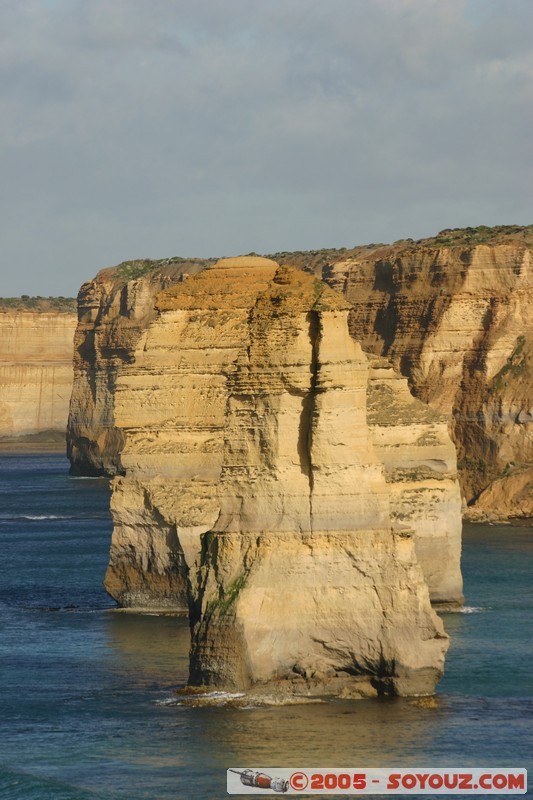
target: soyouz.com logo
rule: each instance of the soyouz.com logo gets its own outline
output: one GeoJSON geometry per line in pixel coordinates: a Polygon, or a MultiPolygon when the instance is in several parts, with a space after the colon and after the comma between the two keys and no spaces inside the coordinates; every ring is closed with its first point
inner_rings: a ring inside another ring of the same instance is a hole
{"type": "Polygon", "coordinates": [[[282,769],[229,768],[227,772],[227,794],[285,794],[355,795],[374,794],[409,795],[466,794],[471,795],[514,795],[525,794],[527,790],[527,771],[522,768],[448,768],[370,769],[350,768],[282,769]]]}

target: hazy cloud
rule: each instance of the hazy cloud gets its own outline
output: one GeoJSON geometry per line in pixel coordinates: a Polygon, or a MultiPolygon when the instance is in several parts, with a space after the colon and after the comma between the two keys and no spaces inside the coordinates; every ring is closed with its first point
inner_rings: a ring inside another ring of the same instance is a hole
{"type": "Polygon", "coordinates": [[[0,4],[0,166],[3,176],[0,206],[4,260],[0,293],[70,294],[99,268],[133,256],[208,255],[332,246],[431,234],[446,226],[531,222],[533,70],[533,5],[527,0],[336,0],[327,4],[309,0],[224,0],[203,0],[3,0],[0,4]]]}

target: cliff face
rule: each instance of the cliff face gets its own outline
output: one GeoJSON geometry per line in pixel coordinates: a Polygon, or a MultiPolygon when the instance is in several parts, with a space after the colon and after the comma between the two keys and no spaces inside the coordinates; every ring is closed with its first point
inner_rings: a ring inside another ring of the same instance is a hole
{"type": "MultiPolygon", "coordinates": [[[[447,231],[430,240],[356,248],[346,251],[316,251],[279,254],[283,262],[322,276],[334,288],[344,293],[354,308],[350,316],[350,331],[366,352],[390,358],[396,370],[408,377],[412,392],[438,412],[453,417],[450,431],[458,451],[460,480],[469,518],[533,516],[532,428],[533,421],[531,381],[532,333],[531,249],[533,229],[505,228],[447,231]]],[[[91,474],[120,472],[121,433],[114,425],[114,386],[118,369],[130,363],[138,341],[152,316],[155,293],[179,280],[183,270],[192,274],[207,264],[199,261],[176,263],[171,261],[136,279],[130,268],[101,271],[80,293],[80,324],[76,335],[75,374],[69,429],[70,454],[74,471],[91,474]]]]}
{"type": "Polygon", "coordinates": [[[315,279],[265,259],[228,259],[157,296],[158,314],[152,318],[129,360],[116,375],[114,425],[120,433],[122,476],[113,481],[112,510],[115,526],[105,587],[122,603],[130,605],[188,605],[192,630],[190,679],[192,684],[353,695],[384,693],[415,694],[431,692],[440,674],[447,642],[440,622],[431,608],[428,589],[416,554],[420,550],[435,594],[459,603],[461,590],[458,566],[460,521],[454,454],[442,417],[412,398],[405,385],[382,359],[370,361],[349,335],[347,301],[315,279]],[[424,542],[433,536],[437,562],[445,551],[449,566],[432,563],[424,542]],[[425,508],[429,522],[420,523],[425,508]]]}
{"type": "Polygon", "coordinates": [[[391,520],[393,527],[401,535],[404,530],[413,532],[417,557],[425,576],[433,605],[442,609],[456,606],[462,602],[462,580],[460,568],[461,544],[461,498],[457,475],[456,452],[448,433],[448,417],[435,411],[412,396],[405,379],[398,375],[385,358],[370,358],[367,391],[367,420],[371,434],[375,453],[382,464],[390,495],[391,520]]]}
{"type": "Polygon", "coordinates": [[[324,274],[330,285],[341,289],[354,308],[350,317],[350,330],[366,351],[385,356],[407,377],[415,395],[435,409],[453,416],[451,433],[458,450],[461,485],[465,499],[472,505],[469,515],[533,516],[533,397],[532,386],[533,338],[531,323],[533,313],[532,249],[525,242],[515,241],[466,246],[439,246],[438,240],[430,244],[405,244],[329,265],[324,274]]]}
{"type": "Polygon", "coordinates": [[[76,323],[76,315],[69,313],[12,310],[0,310],[0,437],[14,438],[46,431],[65,431],[73,379],[72,364],[72,345],[76,323]]]}
{"type": "Polygon", "coordinates": [[[74,342],[74,383],[70,405],[67,435],[67,449],[73,473],[90,475],[112,475],[121,472],[120,453],[122,444],[121,433],[114,425],[114,394],[117,372],[131,361],[137,342],[154,314],[154,297],[162,289],[197,271],[207,263],[198,259],[190,261],[169,259],[162,262],[126,262],[118,267],[101,270],[96,277],[82,286],[78,298],[78,321],[74,342]]]}

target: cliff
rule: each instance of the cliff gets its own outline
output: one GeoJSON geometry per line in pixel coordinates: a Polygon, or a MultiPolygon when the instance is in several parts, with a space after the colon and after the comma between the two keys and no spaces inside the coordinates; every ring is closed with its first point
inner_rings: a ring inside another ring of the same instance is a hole
{"type": "MultiPolygon", "coordinates": [[[[452,417],[451,434],[459,454],[459,474],[466,511],[469,518],[533,516],[531,350],[531,248],[533,244],[533,227],[506,226],[481,228],[444,231],[431,239],[337,250],[319,250],[275,255],[279,261],[324,278],[331,287],[343,292],[354,308],[350,316],[350,332],[367,352],[389,358],[396,369],[406,376],[415,395],[441,413],[452,417]]],[[[180,280],[183,272],[193,274],[211,262],[169,259],[165,262],[133,262],[100,272],[96,279],[83,286],[79,298],[80,322],[76,336],[75,378],[69,427],[70,455],[74,471],[90,474],[120,473],[121,432],[114,425],[113,389],[117,370],[131,361],[135,347],[153,314],[153,300],[158,291],[180,280]]]]}
{"type": "Polygon", "coordinates": [[[75,313],[50,310],[27,310],[22,302],[16,305],[13,298],[11,302],[0,302],[0,438],[16,442],[36,434],[53,436],[54,432],[65,432],[73,380],[72,361],[72,345],[76,323],[75,313]]]}
{"type": "Polygon", "coordinates": [[[350,317],[350,330],[366,351],[385,356],[406,376],[415,395],[441,413],[453,415],[451,433],[458,450],[461,486],[470,518],[518,516],[533,516],[533,403],[532,380],[533,348],[533,289],[532,262],[533,229],[505,228],[488,230],[486,236],[465,235],[465,231],[446,231],[431,240],[416,243],[404,242],[330,264],[323,271],[328,284],[342,290],[353,307],[350,317]]]}
{"type": "MultiPolygon", "coordinates": [[[[91,280],[82,285],[78,297],[78,323],[74,345],[74,381],[67,432],[67,448],[73,474],[85,475],[114,475],[123,472],[121,461],[122,435],[114,423],[114,389],[118,372],[133,359],[136,346],[154,315],[154,299],[159,292],[213,264],[214,259],[187,259],[176,257],[157,261],[143,260],[124,262],[115,267],[103,269],[91,280]]],[[[340,253],[351,255],[367,252],[368,247],[349,250],[314,251],[293,255],[299,268],[319,274],[323,266],[340,253]]]]}
{"type": "Polygon", "coordinates": [[[117,372],[131,361],[136,345],[154,314],[154,299],[158,292],[206,266],[207,260],[174,258],[157,261],[144,260],[125,262],[115,267],[101,270],[94,279],[84,283],[78,296],[78,324],[74,340],[74,384],[68,418],[67,449],[73,473],[89,475],[113,475],[121,472],[120,454],[122,442],[120,432],[114,425],[114,390],[117,372]]]}
{"type": "Polygon", "coordinates": [[[383,360],[369,360],[348,332],[349,307],[344,298],[314,278],[262,258],[229,259],[158,294],[157,309],[130,358],[116,373],[114,423],[121,442],[120,463],[125,474],[113,480],[112,509],[114,527],[106,589],[126,605],[188,606],[192,633],[190,680],[192,684],[282,693],[300,692],[354,696],[431,693],[441,672],[447,643],[440,621],[432,610],[427,585],[416,554],[420,544],[429,579],[448,601],[461,602],[459,556],[460,512],[454,453],[443,418],[411,397],[405,384],[383,360]],[[437,541],[432,565],[426,539],[437,541]],[[447,564],[435,565],[450,544],[447,564]],[[419,524],[425,507],[430,524],[419,524]]]}

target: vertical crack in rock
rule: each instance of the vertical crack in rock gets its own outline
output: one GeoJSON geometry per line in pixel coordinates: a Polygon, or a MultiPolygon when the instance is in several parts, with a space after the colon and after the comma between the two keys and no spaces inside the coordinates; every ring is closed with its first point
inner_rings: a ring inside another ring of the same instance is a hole
{"type": "MultiPolygon", "coordinates": [[[[389,374],[384,377],[349,336],[346,299],[309,276],[263,258],[228,259],[158,295],[157,310],[131,363],[116,374],[115,424],[124,439],[120,456],[126,475],[114,481],[112,503],[114,527],[109,574],[117,578],[107,591],[129,604],[165,604],[174,592],[177,605],[189,608],[191,627],[190,680],[192,684],[286,696],[296,694],[374,696],[382,691],[406,695],[431,693],[442,672],[447,640],[441,623],[431,607],[427,585],[417,559],[413,537],[399,529],[390,512],[399,506],[393,483],[385,481],[386,454],[399,443],[394,437],[400,405],[389,374]],[[371,378],[374,383],[375,419],[369,404],[371,378]],[[379,396],[383,387],[385,418],[379,411],[379,396]],[[183,564],[176,563],[176,553],[183,554],[183,564]],[[169,568],[175,583],[168,586],[169,568]],[[380,447],[388,435],[390,446],[380,447]]],[[[407,515],[413,512],[401,493],[407,515]]],[[[431,433],[421,426],[418,436],[431,433]]]]}
{"type": "MultiPolygon", "coordinates": [[[[436,238],[415,243],[407,239],[389,246],[374,245],[342,253],[284,254],[284,259],[317,274],[326,256],[323,277],[333,288],[342,290],[351,304],[350,331],[366,352],[386,357],[408,378],[412,392],[439,413],[454,414],[456,422],[451,433],[459,452],[459,476],[468,517],[477,519],[533,516],[533,495],[530,489],[533,470],[531,383],[533,348],[530,319],[533,294],[531,246],[532,227],[501,226],[493,229],[442,231],[436,238]],[[514,354],[523,335],[522,360],[518,363],[514,354]],[[486,315],[488,301],[495,311],[489,319],[486,315]]],[[[73,471],[82,474],[116,474],[123,471],[119,458],[124,445],[114,421],[115,388],[105,375],[130,369],[139,342],[154,317],[154,295],[175,283],[186,284],[185,278],[207,265],[205,261],[177,262],[168,259],[161,263],[133,262],[102,271],[82,287],[78,299],[79,317],[74,356],[75,375],[68,432],[68,449],[73,471]],[[92,335],[97,346],[91,347],[92,335]]],[[[18,420],[34,409],[24,398],[34,390],[35,379],[29,372],[24,380],[21,403],[18,379],[13,390],[7,364],[7,382],[0,404],[0,420],[6,435],[17,434],[18,420]]],[[[285,280],[280,267],[275,280],[285,280]]]]}
{"type": "Polygon", "coordinates": [[[309,522],[310,530],[313,531],[313,483],[314,479],[311,455],[313,438],[313,427],[316,410],[316,400],[318,380],[318,351],[320,335],[320,325],[319,312],[312,309],[309,313],[309,328],[308,332],[311,349],[310,372],[310,387],[302,402],[302,410],[300,418],[298,440],[298,451],[302,472],[308,477],[309,485],[309,497],[310,515],[309,522]]]}

